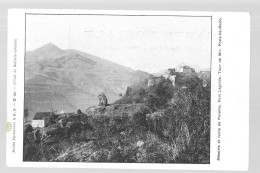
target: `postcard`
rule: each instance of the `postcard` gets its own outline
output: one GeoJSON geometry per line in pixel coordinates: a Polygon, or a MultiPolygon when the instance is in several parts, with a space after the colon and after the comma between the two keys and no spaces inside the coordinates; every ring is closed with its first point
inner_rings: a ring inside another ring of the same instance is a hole
{"type": "Polygon", "coordinates": [[[46,9],[10,9],[8,16],[8,54],[7,143],[6,152],[7,166],[18,167],[90,168],[197,170],[247,170],[249,157],[249,93],[250,51],[250,14],[243,12],[190,12],[156,11],[65,10],[46,9]]]}

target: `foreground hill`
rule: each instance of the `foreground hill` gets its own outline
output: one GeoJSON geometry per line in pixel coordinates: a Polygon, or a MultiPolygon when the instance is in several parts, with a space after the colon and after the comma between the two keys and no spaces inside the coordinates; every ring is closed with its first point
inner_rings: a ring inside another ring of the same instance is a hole
{"type": "Polygon", "coordinates": [[[149,75],[148,73],[131,69],[87,53],[82,52],[75,50],[63,50],[51,43],[37,49],[26,54],[25,67],[25,108],[29,108],[29,119],[32,119],[34,114],[38,112],[56,110],[63,110],[67,112],[74,111],[79,108],[83,110],[90,106],[97,105],[98,103],[97,95],[101,92],[105,92],[106,95],[110,103],[114,102],[120,98],[119,94],[125,92],[128,86],[146,79],[149,75]]]}
{"type": "Polygon", "coordinates": [[[25,125],[23,161],[35,161],[74,162],[101,162],[140,163],[186,163],[209,164],[210,158],[210,86],[203,86],[203,80],[195,76],[186,76],[173,87],[172,83],[168,80],[162,80],[156,84],[150,87],[137,90],[133,90],[124,96],[119,102],[106,106],[98,106],[90,108],[84,113],[79,110],[75,113],[50,116],[44,128],[33,128],[29,125],[25,125]]]}

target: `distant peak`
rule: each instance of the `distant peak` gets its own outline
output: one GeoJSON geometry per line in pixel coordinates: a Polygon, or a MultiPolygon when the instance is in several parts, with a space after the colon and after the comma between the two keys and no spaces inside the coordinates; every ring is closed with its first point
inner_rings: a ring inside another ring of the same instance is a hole
{"type": "Polygon", "coordinates": [[[64,51],[52,43],[51,42],[47,44],[46,44],[39,48],[34,51],[41,52],[62,52],[64,51]]]}
{"type": "Polygon", "coordinates": [[[48,48],[54,48],[61,49],[57,47],[57,46],[50,42],[51,43],[48,43],[41,47],[41,48],[45,48],[43,47],[48,48]]]}
{"type": "Polygon", "coordinates": [[[56,46],[57,48],[57,46],[50,42],[45,45],[46,46],[56,46]]]}

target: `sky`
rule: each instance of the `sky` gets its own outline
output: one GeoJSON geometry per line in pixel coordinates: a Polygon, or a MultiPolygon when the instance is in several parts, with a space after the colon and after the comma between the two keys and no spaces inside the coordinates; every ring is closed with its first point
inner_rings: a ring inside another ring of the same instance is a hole
{"type": "Polygon", "coordinates": [[[155,73],[162,70],[175,67],[181,64],[187,64],[194,67],[205,68],[210,68],[211,50],[211,19],[207,17],[159,16],[109,16],[87,15],[27,15],[26,20],[26,50],[31,51],[51,42],[62,49],[73,49],[85,52],[137,70],[141,70],[151,73],[155,73]]]}

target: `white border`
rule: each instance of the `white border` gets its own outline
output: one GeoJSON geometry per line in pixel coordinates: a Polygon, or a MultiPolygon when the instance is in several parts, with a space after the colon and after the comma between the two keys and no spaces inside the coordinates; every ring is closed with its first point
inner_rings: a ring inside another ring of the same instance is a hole
{"type": "Polygon", "coordinates": [[[198,170],[248,170],[249,126],[249,76],[250,42],[250,15],[246,13],[194,12],[147,11],[120,11],[64,10],[56,10],[32,9],[28,10],[22,9],[11,9],[8,15],[8,55],[7,108],[7,122],[12,122],[12,104],[13,80],[12,67],[13,45],[13,40],[17,39],[17,105],[16,136],[16,153],[12,153],[12,131],[7,133],[7,144],[6,151],[7,165],[14,167],[32,167],[75,168],[100,168],[133,169],[155,169],[198,170]],[[59,162],[22,162],[23,130],[23,108],[24,86],[24,65],[25,13],[44,13],[59,14],[63,13],[68,14],[102,14],[153,15],[182,15],[205,16],[212,16],[212,73],[211,80],[212,78],[211,113],[211,155],[210,164],[154,164],[132,163],[91,163],[59,162]],[[223,105],[222,114],[223,119],[221,141],[222,139],[221,157],[221,161],[216,161],[217,153],[216,147],[217,131],[216,121],[217,115],[217,78],[218,65],[217,60],[218,26],[218,20],[221,16],[223,20],[223,26],[222,30],[223,34],[222,57],[223,61],[222,66],[222,76],[223,94],[222,101],[223,105]]]}

